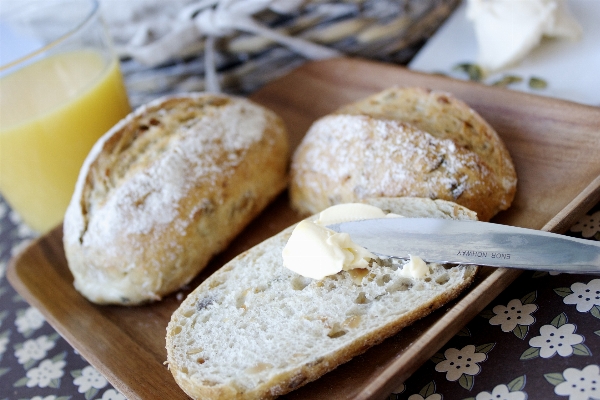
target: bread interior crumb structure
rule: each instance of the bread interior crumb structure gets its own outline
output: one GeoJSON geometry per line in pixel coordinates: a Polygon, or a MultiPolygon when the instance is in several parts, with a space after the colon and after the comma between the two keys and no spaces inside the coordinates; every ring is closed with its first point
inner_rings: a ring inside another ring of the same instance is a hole
{"type": "MultiPolygon", "coordinates": [[[[269,399],[289,392],[317,378],[390,336],[454,298],[473,281],[477,266],[428,264],[429,273],[424,279],[412,279],[400,274],[405,262],[379,259],[361,271],[343,271],[319,280],[304,277],[283,267],[281,253],[294,227],[292,226],[237,257],[210,277],[192,292],[173,315],[167,329],[168,365],[177,382],[187,394],[196,399],[269,399]]],[[[375,203],[401,214],[415,210],[421,215],[447,218],[474,219],[474,213],[452,203],[425,199],[380,199],[375,203]]]]}

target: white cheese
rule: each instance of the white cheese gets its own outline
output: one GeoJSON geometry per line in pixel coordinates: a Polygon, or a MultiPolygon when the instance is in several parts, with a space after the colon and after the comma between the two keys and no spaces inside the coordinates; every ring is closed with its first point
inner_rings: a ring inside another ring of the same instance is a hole
{"type": "Polygon", "coordinates": [[[473,23],[479,49],[478,64],[489,72],[495,71],[516,63],[521,60],[533,49],[539,45],[544,36],[577,39],[583,30],[568,10],[565,0],[468,0],[467,16],[473,23]]]}

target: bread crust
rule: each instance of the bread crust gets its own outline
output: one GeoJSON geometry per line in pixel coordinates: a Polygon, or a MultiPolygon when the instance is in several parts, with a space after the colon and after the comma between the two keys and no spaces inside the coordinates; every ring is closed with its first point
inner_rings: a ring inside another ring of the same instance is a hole
{"type": "Polygon", "coordinates": [[[479,220],[488,221],[497,213],[508,208],[515,196],[517,178],[510,154],[500,137],[486,121],[466,104],[449,93],[418,88],[392,88],[342,107],[333,113],[318,120],[313,124],[292,157],[290,193],[292,206],[302,214],[309,215],[335,204],[382,196],[395,197],[410,196],[449,200],[477,212],[479,220]]]}
{"type": "Polygon", "coordinates": [[[64,223],[64,246],[76,289],[92,302],[133,305],[156,300],[186,284],[250,222],[287,185],[288,138],[282,120],[272,112],[248,100],[231,96],[204,94],[189,94],[161,98],[133,112],[99,140],[84,163],[64,223]]]}
{"type": "MultiPolygon", "coordinates": [[[[293,230],[292,226],[238,256],[212,275],[190,294],[173,314],[167,328],[166,344],[169,369],[180,387],[193,399],[272,399],[296,389],[318,378],[358,355],[455,298],[474,280],[477,266],[455,266],[451,272],[453,279],[446,289],[428,297],[425,293],[427,289],[418,289],[413,295],[422,297],[423,301],[405,312],[391,318],[383,317],[385,322],[376,327],[363,328],[359,323],[354,327],[361,332],[329,351],[315,351],[296,363],[280,368],[276,365],[254,381],[253,385],[243,382],[250,374],[234,363],[234,368],[241,368],[242,372],[232,372],[220,364],[227,355],[214,350],[207,336],[212,334],[212,329],[223,329],[223,335],[232,330],[225,326],[232,324],[238,330],[236,319],[243,319],[253,306],[252,301],[240,302],[239,298],[249,293],[257,298],[273,296],[275,304],[259,303],[263,313],[266,307],[280,308],[285,303],[278,303],[277,298],[291,298],[304,290],[297,287],[278,294],[271,293],[270,283],[291,284],[301,276],[283,269],[265,267],[266,258],[277,264],[276,255],[280,254],[293,230]],[[249,276],[248,271],[258,271],[258,277],[249,276]],[[217,366],[211,365],[211,357],[217,358],[217,366]],[[213,307],[215,311],[206,311],[213,307]]],[[[445,218],[475,219],[474,213],[450,202],[426,199],[407,198],[403,199],[383,199],[389,211],[410,216],[445,218]],[[416,215],[408,214],[418,210],[416,215]]],[[[328,290],[339,290],[350,278],[345,271],[333,277],[328,277],[321,281],[304,282],[313,292],[310,302],[322,302],[320,294],[328,290]]],[[[313,315],[301,310],[303,301],[298,300],[297,307],[287,319],[314,321],[322,320],[325,325],[331,327],[330,315],[321,314],[313,315]]],[[[265,331],[252,331],[246,340],[260,340],[259,336],[269,336],[270,326],[281,322],[266,319],[262,321],[265,331]]],[[[282,359],[291,360],[295,356],[286,345],[273,345],[282,359]]],[[[291,336],[290,343],[302,338],[294,336],[304,334],[281,327],[278,336],[291,336]]],[[[228,346],[234,346],[233,351],[243,352],[244,333],[239,333],[239,337],[228,346]]],[[[277,363],[271,349],[263,349],[265,354],[255,353],[257,358],[263,357],[270,362],[277,363]]],[[[363,289],[361,285],[350,285],[349,296],[354,297],[363,289]]],[[[364,320],[380,317],[375,310],[371,316],[363,316],[364,320]]],[[[382,204],[382,199],[375,199],[374,204],[382,204]]],[[[253,315],[249,317],[248,324],[252,324],[253,315]]],[[[349,310],[343,310],[344,319],[349,310]]],[[[414,281],[415,286],[424,284],[414,281]]],[[[228,347],[219,342],[218,346],[228,347]]],[[[321,343],[315,342],[316,349],[321,343]]],[[[391,286],[384,290],[393,290],[391,286]]]]}

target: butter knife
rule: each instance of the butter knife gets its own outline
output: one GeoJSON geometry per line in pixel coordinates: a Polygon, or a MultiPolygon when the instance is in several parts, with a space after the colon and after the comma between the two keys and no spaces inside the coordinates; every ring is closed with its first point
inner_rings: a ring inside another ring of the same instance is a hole
{"type": "Polygon", "coordinates": [[[410,255],[417,256],[428,262],[459,264],[472,264],[486,266],[575,273],[600,274],[600,242],[541,231],[486,222],[453,220],[429,218],[382,218],[339,223],[327,226],[333,231],[349,233],[351,240],[377,255],[403,259],[408,259],[410,255]]]}

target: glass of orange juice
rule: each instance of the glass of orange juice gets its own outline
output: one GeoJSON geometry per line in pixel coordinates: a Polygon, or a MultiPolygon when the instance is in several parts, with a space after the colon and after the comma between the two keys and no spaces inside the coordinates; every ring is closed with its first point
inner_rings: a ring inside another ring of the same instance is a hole
{"type": "Polygon", "coordinates": [[[29,226],[40,233],[45,233],[61,222],[73,192],[78,173],[86,156],[97,139],[131,111],[118,60],[113,50],[109,34],[100,17],[99,5],[96,0],[3,0],[0,10],[0,123],[0,191],[9,204],[29,226]]]}

